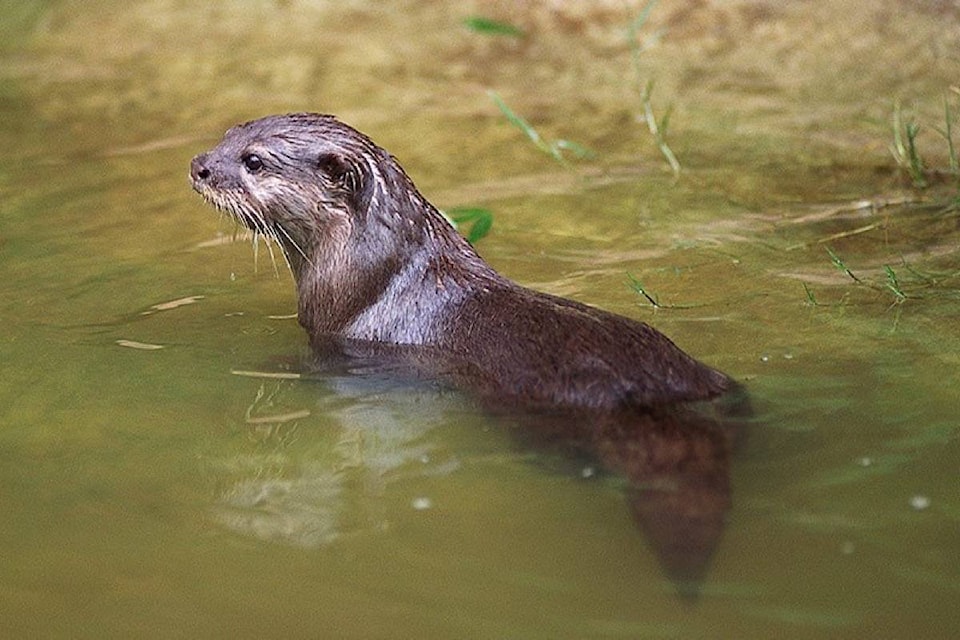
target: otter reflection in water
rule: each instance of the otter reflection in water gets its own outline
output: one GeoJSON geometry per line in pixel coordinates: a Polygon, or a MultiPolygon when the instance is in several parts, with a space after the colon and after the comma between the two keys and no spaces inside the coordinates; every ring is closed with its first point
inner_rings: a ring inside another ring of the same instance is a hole
{"type": "Polygon", "coordinates": [[[298,317],[319,354],[347,354],[364,359],[368,350],[393,361],[393,365],[470,391],[489,403],[524,410],[522,424],[537,439],[590,454],[631,481],[634,509],[643,528],[656,542],[673,575],[695,578],[698,574],[677,559],[695,556],[693,546],[714,548],[729,504],[729,439],[723,426],[692,409],[738,389],[727,376],[695,360],[650,326],[579,303],[524,288],[496,273],[418,191],[395,159],[361,133],[325,114],[292,114],[264,118],[231,128],[217,147],[192,159],[192,185],[205,199],[280,246],[294,276],[298,295],[298,317]]]}

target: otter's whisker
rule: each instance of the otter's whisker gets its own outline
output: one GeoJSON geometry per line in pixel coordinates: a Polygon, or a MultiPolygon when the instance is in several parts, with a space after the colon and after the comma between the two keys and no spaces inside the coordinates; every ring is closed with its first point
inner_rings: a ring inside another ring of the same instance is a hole
{"type": "Polygon", "coordinates": [[[316,266],[314,262],[311,259],[299,245],[290,235],[285,228],[283,228],[281,224],[276,224],[274,228],[277,233],[282,233],[291,246],[302,256],[308,265],[316,266]]]}
{"type": "Polygon", "coordinates": [[[279,279],[279,272],[273,249],[273,245],[277,240],[274,232],[268,227],[263,234],[265,244],[269,253],[275,276],[275,277],[279,279]]]}
{"type": "Polygon", "coordinates": [[[255,273],[258,272],[259,266],[259,244],[260,235],[259,231],[254,230],[252,240],[252,246],[254,258],[255,273]]]}
{"type": "Polygon", "coordinates": [[[271,235],[275,243],[280,247],[282,256],[285,264],[291,274],[295,276],[293,268],[291,264],[285,248],[279,237],[275,228],[271,230],[271,235]]]}

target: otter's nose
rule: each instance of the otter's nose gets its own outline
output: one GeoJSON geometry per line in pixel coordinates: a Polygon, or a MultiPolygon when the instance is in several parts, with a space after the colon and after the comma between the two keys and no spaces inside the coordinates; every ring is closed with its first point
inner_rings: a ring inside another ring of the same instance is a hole
{"type": "Polygon", "coordinates": [[[202,182],[210,178],[211,173],[209,169],[206,165],[207,158],[206,154],[200,154],[192,159],[191,164],[191,168],[190,175],[193,182],[202,182]]]}

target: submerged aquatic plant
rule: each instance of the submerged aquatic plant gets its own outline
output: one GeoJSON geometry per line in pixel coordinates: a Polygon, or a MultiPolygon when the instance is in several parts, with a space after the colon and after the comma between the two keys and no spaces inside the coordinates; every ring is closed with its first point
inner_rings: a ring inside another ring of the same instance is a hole
{"type": "MultiPolygon", "coordinates": [[[[945,94],[943,100],[945,129],[934,128],[944,137],[948,147],[948,154],[951,173],[960,180],[960,161],[958,161],[958,156],[956,147],[953,141],[953,133],[952,128],[953,114],[948,96],[945,94]]],[[[960,96],[960,88],[954,86],[953,91],[960,96]]]]}
{"type": "MultiPolygon", "coordinates": [[[[895,102],[892,120],[893,136],[891,152],[896,162],[908,174],[915,188],[926,188],[932,175],[946,175],[951,176],[960,192],[960,159],[956,145],[953,139],[954,119],[958,110],[952,106],[949,94],[945,94],[943,100],[943,111],[944,123],[943,127],[932,127],[946,142],[949,167],[945,170],[929,170],[922,157],[918,145],[918,137],[921,130],[921,124],[912,118],[904,119],[902,106],[899,101],[895,102]]],[[[951,93],[960,95],[960,87],[951,87],[951,93]]],[[[956,208],[960,203],[960,193],[952,206],[956,208]]]]}
{"type": "Polygon", "coordinates": [[[666,134],[670,116],[672,112],[672,104],[667,110],[663,117],[658,121],[654,115],[651,98],[653,86],[652,79],[645,86],[641,96],[644,112],[644,118],[650,132],[654,137],[659,149],[669,164],[674,174],[679,176],[681,165],[666,141],[666,134]]]}
{"type": "MultiPolygon", "coordinates": [[[[934,272],[925,272],[911,265],[901,258],[901,264],[896,270],[889,264],[882,265],[883,279],[863,277],[854,272],[840,256],[830,248],[826,248],[832,264],[855,284],[861,287],[892,296],[892,306],[900,305],[908,300],[914,300],[934,298],[960,298],[960,289],[957,284],[960,279],[960,271],[934,272]]],[[[802,283],[808,303],[813,306],[821,306],[807,283],[802,283]]]]}
{"type": "Polygon", "coordinates": [[[820,306],[813,292],[810,288],[805,282],[800,282],[803,288],[807,299],[807,303],[811,306],[820,306]]]}
{"type": "Polygon", "coordinates": [[[674,174],[679,175],[681,166],[676,156],[668,144],[666,138],[669,121],[673,106],[669,106],[663,117],[658,120],[653,110],[652,95],[654,84],[653,80],[644,81],[640,61],[644,46],[641,42],[638,35],[656,4],[658,0],[648,0],[631,23],[628,29],[628,39],[631,51],[631,57],[636,87],[640,100],[642,109],[641,120],[645,122],[649,131],[654,137],[659,150],[669,164],[674,174]]]}
{"type": "MultiPolygon", "coordinates": [[[[960,159],[958,159],[958,152],[953,140],[953,125],[954,111],[951,107],[949,97],[946,93],[943,100],[945,125],[943,129],[933,127],[945,140],[947,145],[949,162],[949,170],[954,180],[957,190],[950,208],[954,210],[960,209],[960,159]]],[[[950,91],[960,97],[960,87],[952,87],[950,91]]],[[[960,107],[956,110],[960,113],[960,107]]]]}
{"type": "Polygon", "coordinates": [[[920,125],[912,119],[905,122],[903,120],[901,104],[897,101],[894,108],[893,119],[893,143],[891,150],[898,165],[908,173],[915,187],[922,188],[927,187],[927,181],[924,174],[924,165],[917,146],[916,140],[920,130],[920,125]]]}
{"type": "Polygon", "coordinates": [[[544,139],[529,122],[514,112],[495,91],[489,90],[488,94],[509,122],[521,130],[537,148],[554,158],[559,164],[568,165],[567,161],[563,154],[566,150],[579,158],[593,157],[593,152],[583,146],[571,141],[560,139],[549,141],[544,139]]]}
{"type": "Polygon", "coordinates": [[[846,275],[854,282],[859,285],[875,290],[892,294],[894,298],[893,304],[901,304],[910,297],[904,291],[895,272],[891,266],[883,264],[886,280],[883,284],[865,280],[856,275],[834,251],[827,247],[826,250],[831,260],[835,267],[846,275]]]}
{"type": "Polygon", "coordinates": [[[644,286],[641,281],[632,274],[628,272],[626,273],[631,289],[646,299],[653,308],[658,309],[664,308],[667,309],[688,309],[693,308],[698,305],[689,304],[679,305],[661,303],[658,296],[648,291],[644,286]]]}
{"type": "Polygon", "coordinates": [[[907,295],[903,291],[896,274],[890,265],[884,265],[884,270],[887,278],[886,287],[894,295],[896,303],[900,303],[907,299],[907,295]]]}
{"type": "Polygon", "coordinates": [[[834,266],[849,277],[855,282],[859,284],[864,284],[864,282],[849,269],[841,258],[831,249],[827,246],[826,250],[834,266]]]}
{"type": "Polygon", "coordinates": [[[639,280],[635,276],[628,272],[627,276],[629,280],[631,288],[637,293],[641,295],[655,308],[660,308],[660,304],[657,296],[649,294],[647,291],[639,280]]]}

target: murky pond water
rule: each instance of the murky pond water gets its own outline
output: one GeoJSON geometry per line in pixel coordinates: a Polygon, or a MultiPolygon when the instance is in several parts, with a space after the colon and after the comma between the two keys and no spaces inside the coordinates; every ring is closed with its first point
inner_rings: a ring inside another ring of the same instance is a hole
{"type": "Polygon", "coordinates": [[[640,30],[636,69],[627,33],[641,3],[229,2],[5,2],[0,31],[0,439],[0,635],[7,637],[952,637],[960,627],[960,324],[960,233],[944,127],[943,96],[958,117],[960,12],[949,2],[660,2],[640,30]],[[289,275],[261,247],[257,256],[188,189],[187,163],[233,123],[268,113],[307,109],[337,113],[395,153],[425,194],[440,207],[485,206],[497,217],[478,250],[499,270],[520,282],[651,322],[701,359],[745,381],[757,412],[730,468],[733,508],[698,598],[680,597],[630,516],[619,481],[522,444],[460,395],[351,376],[292,378],[306,352],[289,275]],[[891,121],[898,100],[905,120],[916,119],[931,187],[916,190],[890,157],[891,121]],[[535,148],[498,110],[486,91],[494,90],[547,139],[567,138],[595,151],[563,167],[535,148]],[[639,115],[638,78],[655,80],[651,104],[659,117],[672,105],[667,140],[684,168],[675,179],[639,115]],[[522,27],[523,37],[476,32],[462,22],[479,14],[522,27]],[[655,310],[630,287],[629,273],[664,305],[655,310]],[[828,248],[862,283],[836,268],[828,248]]]}

